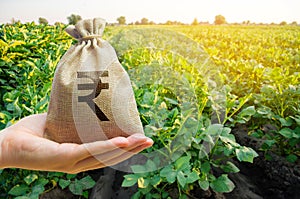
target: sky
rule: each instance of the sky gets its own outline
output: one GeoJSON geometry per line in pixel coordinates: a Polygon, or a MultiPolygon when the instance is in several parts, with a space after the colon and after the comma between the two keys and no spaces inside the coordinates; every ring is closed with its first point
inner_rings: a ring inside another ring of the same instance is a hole
{"type": "Polygon", "coordinates": [[[163,23],[169,20],[174,21],[178,21],[186,23],[191,23],[196,17],[198,21],[208,21],[213,24],[215,16],[220,14],[224,16],[229,23],[248,21],[259,23],[269,23],[273,22],[278,23],[285,21],[289,23],[295,21],[300,23],[300,0],[126,0],[59,0],[0,0],[0,24],[11,22],[12,18],[25,22],[38,21],[39,16],[45,18],[52,24],[56,22],[60,22],[67,23],[67,17],[73,14],[79,15],[84,19],[98,17],[104,18],[107,22],[112,23],[117,22],[117,18],[124,15],[127,23],[139,21],[144,17],[151,21],[158,23],[163,23]]]}

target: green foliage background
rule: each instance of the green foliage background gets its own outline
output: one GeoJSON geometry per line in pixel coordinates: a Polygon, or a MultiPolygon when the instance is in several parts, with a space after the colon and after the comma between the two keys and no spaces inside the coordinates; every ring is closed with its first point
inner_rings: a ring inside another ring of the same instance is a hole
{"type": "MultiPolygon", "coordinates": [[[[194,117],[183,111],[184,101],[159,84],[141,85],[136,80],[132,79],[140,115],[147,135],[156,141],[154,146],[146,152],[150,152],[164,146],[168,149],[165,154],[171,160],[169,166],[159,169],[160,159],[149,160],[145,165],[136,165],[132,167],[133,173],[124,177],[123,186],[138,184],[139,189],[133,198],[170,198],[168,190],[176,190],[181,197],[186,198],[194,188],[212,189],[218,192],[230,192],[234,186],[227,174],[231,172],[239,172],[238,168],[231,162],[231,157],[241,161],[252,162],[257,153],[250,148],[239,145],[230,131],[238,124],[246,124],[249,130],[249,135],[262,139],[264,143],[261,148],[267,159],[270,152],[286,157],[288,162],[299,163],[300,125],[300,27],[294,26],[157,26],[162,33],[154,39],[144,30],[136,35],[142,36],[140,42],[130,43],[130,38],[124,38],[134,27],[108,27],[105,31],[104,38],[110,41],[115,48],[122,64],[132,77],[140,76],[146,78],[142,65],[158,66],[165,65],[173,67],[182,81],[178,81],[183,89],[193,89],[198,102],[197,107],[199,114],[194,117]],[[192,41],[197,42],[209,56],[215,68],[206,68],[201,70],[216,70],[213,77],[219,80],[216,84],[221,85],[226,97],[225,108],[225,119],[218,125],[213,125],[210,119],[212,112],[217,110],[214,96],[205,84],[203,74],[197,70],[197,50],[190,47],[182,37],[169,32],[170,30],[183,34],[192,41]],[[183,138],[189,143],[180,142],[178,146],[186,146],[190,148],[183,153],[171,145],[172,140],[183,138]],[[201,146],[206,141],[213,146],[210,154],[203,154],[201,146]],[[197,132],[192,132],[187,126],[198,122],[197,132]],[[214,174],[213,168],[220,168],[224,173],[218,177],[214,174]],[[152,39],[154,46],[163,45],[162,49],[149,48],[148,44],[152,39]],[[264,131],[265,124],[273,125],[274,131],[264,131]],[[217,141],[208,141],[216,134],[220,136],[217,141]],[[150,172],[143,172],[146,168],[158,171],[150,172]],[[181,125],[183,134],[176,134],[181,125]],[[186,79],[190,86],[184,84],[186,79]],[[189,54],[184,54],[188,50],[189,54]]],[[[17,23],[10,25],[0,25],[0,129],[7,127],[21,118],[32,114],[46,112],[55,68],[61,57],[74,41],[64,31],[65,25],[59,24],[55,26],[17,23]]],[[[76,195],[87,198],[89,189],[94,185],[94,181],[84,174],[72,175],[11,169],[4,169],[0,175],[0,198],[38,198],[39,195],[56,187],[68,188],[76,195]]],[[[168,72],[162,68],[160,73],[156,77],[162,78],[168,72]]]]}

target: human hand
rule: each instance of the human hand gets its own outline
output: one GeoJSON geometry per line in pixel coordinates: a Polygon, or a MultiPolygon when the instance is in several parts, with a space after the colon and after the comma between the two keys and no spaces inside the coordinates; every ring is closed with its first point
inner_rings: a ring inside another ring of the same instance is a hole
{"type": "Polygon", "coordinates": [[[68,173],[75,173],[104,167],[114,165],[127,159],[148,147],[152,146],[153,142],[151,139],[139,134],[132,135],[126,138],[122,137],[118,137],[105,141],[99,141],[82,144],[64,143],[60,144],[50,140],[43,138],[47,114],[38,114],[23,118],[15,124],[5,129],[0,132],[0,168],[20,168],[33,170],[56,171],[68,173]]]}

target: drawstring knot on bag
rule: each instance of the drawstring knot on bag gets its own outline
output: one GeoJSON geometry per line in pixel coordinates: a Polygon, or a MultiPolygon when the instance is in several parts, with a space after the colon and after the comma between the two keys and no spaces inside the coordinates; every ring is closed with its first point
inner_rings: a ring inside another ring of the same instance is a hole
{"type": "Polygon", "coordinates": [[[101,38],[103,36],[97,35],[88,35],[90,36],[85,36],[79,39],[79,41],[85,41],[95,39],[101,38]]]}

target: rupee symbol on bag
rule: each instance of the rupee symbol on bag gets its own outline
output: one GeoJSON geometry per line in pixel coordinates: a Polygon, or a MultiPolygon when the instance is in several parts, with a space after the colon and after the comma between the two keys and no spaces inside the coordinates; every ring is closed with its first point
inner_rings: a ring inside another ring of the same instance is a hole
{"type": "Polygon", "coordinates": [[[92,90],[92,93],[88,95],[84,96],[78,96],[78,102],[86,102],[96,115],[100,121],[110,121],[107,117],[97,105],[93,100],[93,99],[97,98],[100,93],[102,89],[108,89],[110,84],[106,83],[102,83],[101,81],[101,77],[108,77],[108,71],[85,71],[83,72],[77,72],[77,78],[87,78],[93,81],[93,83],[88,83],[78,84],[78,90],[92,90]]]}

